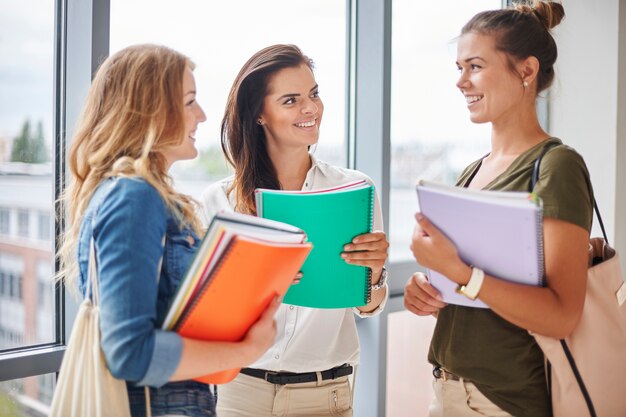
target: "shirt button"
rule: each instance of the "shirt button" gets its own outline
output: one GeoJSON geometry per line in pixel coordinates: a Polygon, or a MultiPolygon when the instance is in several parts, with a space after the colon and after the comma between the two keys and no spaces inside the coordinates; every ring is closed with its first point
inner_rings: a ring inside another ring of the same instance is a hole
{"type": "Polygon", "coordinates": [[[308,185],[308,182],[305,182],[305,187],[309,186],[308,185]]]}
{"type": "Polygon", "coordinates": [[[292,310],[294,309],[294,306],[290,306],[289,309],[292,310]]]}
{"type": "Polygon", "coordinates": [[[280,356],[278,354],[274,356],[275,359],[279,359],[280,356]]]}

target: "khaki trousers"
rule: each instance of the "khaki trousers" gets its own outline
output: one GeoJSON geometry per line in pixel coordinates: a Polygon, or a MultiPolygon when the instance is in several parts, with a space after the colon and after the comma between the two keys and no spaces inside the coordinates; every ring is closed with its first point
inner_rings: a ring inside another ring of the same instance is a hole
{"type": "Polygon", "coordinates": [[[513,417],[512,415],[503,410],[493,403],[478,390],[475,385],[462,379],[459,381],[438,379],[434,379],[433,385],[435,396],[430,406],[429,413],[429,417],[478,417],[482,416],[497,417],[513,417]]]}
{"type": "Polygon", "coordinates": [[[231,383],[218,386],[217,417],[314,417],[329,416],[352,417],[352,391],[348,375],[334,380],[319,380],[315,382],[283,385],[275,385],[261,379],[242,374],[239,374],[231,383]]]}

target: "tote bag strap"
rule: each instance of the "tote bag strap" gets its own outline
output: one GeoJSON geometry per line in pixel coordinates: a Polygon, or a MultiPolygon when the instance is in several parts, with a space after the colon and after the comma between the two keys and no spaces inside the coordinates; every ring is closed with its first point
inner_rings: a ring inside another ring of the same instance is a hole
{"type": "MultiPolygon", "coordinates": [[[[592,401],[590,395],[584,382],[574,358],[565,340],[566,339],[559,339],[560,343],[572,371],[586,403],[589,413],[591,417],[596,417],[597,415],[592,401]]],[[[542,159],[547,152],[554,147],[560,145],[559,143],[552,143],[551,145],[545,146],[534,164],[529,192],[532,192],[539,178],[540,165],[542,159]]],[[[608,244],[608,239],[600,213],[594,195],[593,200],[594,210],[603,234],[606,244],[608,244]]],[[[546,359],[546,368],[548,383],[548,392],[550,399],[552,396],[551,381],[552,379],[551,370],[551,363],[546,359]]]]}
{"type": "MultiPolygon", "coordinates": [[[[95,251],[95,244],[93,235],[90,240],[90,251],[88,264],[87,281],[86,294],[88,298],[91,292],[92,302],[94,306],[99,306],[99,280],[97,268],[97,263],[95,251]]],[[[146,416],[148,417],[152,417],[149,386],[144,387],[145,398],[146,416]]],[[[162,266],[163,256],[162,256],[158,263],[157,276],[157,285],[160,279],[160,275],[162,266]]],[[[164,251],[166,238],[164,234],[162,241],[162,251],[164,251]]]]}
{"type": "Polygon", "coordinates": [[[95,245],[93,237],[91,237],[90,242],[90,250],[88,263],[87,278],[86,296],[91,298],[94,306],[99,306],[99,281],[97,269],[97,262],[95,252],[95,245]]]}

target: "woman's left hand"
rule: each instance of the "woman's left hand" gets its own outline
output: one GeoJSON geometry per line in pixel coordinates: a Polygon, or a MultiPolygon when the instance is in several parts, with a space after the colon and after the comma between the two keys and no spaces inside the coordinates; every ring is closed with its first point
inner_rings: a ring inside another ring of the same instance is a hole
{"type": "Polygon", "coordinates": [[[417,223],[415,227],[410,248],[417,262],[421,265],[429,269],[434,270],[446,276],[450,276],[452,271],[462,262],[459,257],[457,250],[454,244],[422,214],[418,212],[415,216],[417,223]]]}
{"type": "Polygon", "coordinates": [[[351,243],[345,245],[341,256],[347,263],[371,268],[373,277],[379,276],[388,256],[388,251],[389,243],[384,232],[377,231],[356,236],[351,243]]]}

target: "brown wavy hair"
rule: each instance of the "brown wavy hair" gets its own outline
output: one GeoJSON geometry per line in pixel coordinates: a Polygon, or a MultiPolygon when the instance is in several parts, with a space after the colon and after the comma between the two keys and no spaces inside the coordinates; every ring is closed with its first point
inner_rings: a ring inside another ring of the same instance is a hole
{"type": "Polygon", "coordinates": [[[61,271],[56,278],[63,278],[70,288],[77,276],[78,268],[75,257],[79,230],[86,208],[97,186],[103,179],[114,176],[140,176],[157,190],[167,206],[183,225],[189,225],[199,232],[200,223],[196,215],[195,202],[188,196],[179,193],[174,190],[163,150],[181,144],[185,136],[183,92],[182,82],[185,69],[195,67],[189,58],[165,46],[145,44],[127,47],[106,59],[99,68],[91,85],[71,143],[68,162],[71,175],[71,182],[62,198],[68,211],[67,228],[60,253],[61,271]]]}
{"type": "Polygon", "coordinates": [[[265,48],[257,52],[243,65],[234,82],[229,93],[225,111],[221,124],[221,143],[224,154],[228,162],[235,169],[234,180],[227,193],[235,193],[236,211],[249,214],[256,214],[254,191],[257,188],[280,189],[281,187],[274,167],[269,157],[264,130],[257,122],[263,110],[263,101],[268,93],[268,86],[272,76],[282,69],[307,65],[312,71],[314,66],[312,60],[305,56],[297,46],[288,44],[277,44],[265,48]]]}
{"type": "Polygon", "coordinates": [[[476,14],[461,30],[461,35],[468,33],[476,33],[493,36],[498,50],[508,55],[511,70],[515,61],[521,60],[533,56],[537,58],[540,64],[537,79],[537,94],[546,89],[552,84],[554,77],[554,64],[557,58],[557,49],[555,41],[550,32],[552,28],[559,24],[565,15],[564,8],[560,3],[540,0],[535,0],[528,2],[513,3],[512,8],[487,11],[476,14]]]}

